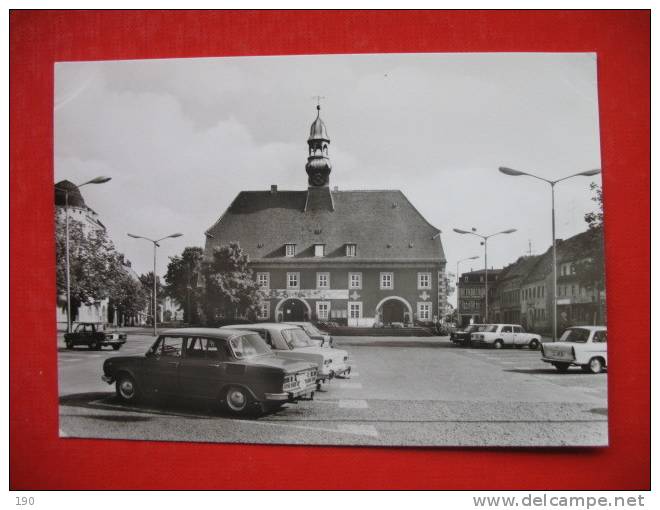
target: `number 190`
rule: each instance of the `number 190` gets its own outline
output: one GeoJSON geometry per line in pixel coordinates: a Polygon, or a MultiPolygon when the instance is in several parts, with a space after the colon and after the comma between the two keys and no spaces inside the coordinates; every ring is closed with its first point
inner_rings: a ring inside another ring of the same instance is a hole
{"type": "Polygon", "coordinates": [[[16,499],[16,506],[33,506],[34,504],[34,497],[29,497],[23,496],[21,497],[17,496],[16,499]]]}

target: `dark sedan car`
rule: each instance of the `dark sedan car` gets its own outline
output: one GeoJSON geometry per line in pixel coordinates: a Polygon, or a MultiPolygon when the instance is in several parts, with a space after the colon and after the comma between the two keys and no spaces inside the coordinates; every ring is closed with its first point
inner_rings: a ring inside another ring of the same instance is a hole
{"type": "Polygon", "coordinates": [[[251,332],[205,328],[182,328],[163,332],[144,356],[116,357],[107,359],[103,365],[103,380],[109,384],[115,383],[118,397],[127,402],[133,402],[146,395],[172,395],[218,401],[234,414],[245,414],[256,409],[263,411],[290,401],[313,397],[316,384],[316,366],[310,363],[279,358],[272,354],[269,347],[258,334],[251,332]]]}
{"type": "Polygon", "coordinates": [[[458,330],[450,332],[450,342],[461,345],[468,346],[471,344],[471,334],[477,330],[481,324],[471,324],[466,327],[462,330],[458,330]]]}
{"type": "Polygon", "coordinates": [[[65,344],[68,350],[76,346],[83,345],[94,350],[99,350],[105,346],[110,346],[115,350],[119,350],[124,343],[126,343],[127,338],[126,334],[118,331],[111,325],[100,323],[78,323],[73,332],[64,334],[65,344]]]}

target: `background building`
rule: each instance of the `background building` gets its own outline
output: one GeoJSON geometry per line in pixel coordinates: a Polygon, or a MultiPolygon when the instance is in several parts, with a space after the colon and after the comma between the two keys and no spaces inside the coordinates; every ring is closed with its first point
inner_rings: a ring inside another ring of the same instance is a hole
{"type": "MultiPolygon", "coordinates": [[[[481,323],[484,321],[485,309],[485,269],[463,273],[459,276],[457,284],[458,322],[459,327],[463,327],[471,323],[481,323]]],[[[497,290],[497,282],[502,269],[488,269],[489,309],[494,301],[497,290]]]]}
{"type": "Polygon", "coordinates": [[[209,258],[214,249],[236,241],[249,255],[256,279],[268,292],[269,298],[263,303],[259,319],[280,321],[295,320],[335,321],[354,326],[372,326],[375,322],[430,323],[446,308],[445,258],[439,230],[425,220],[400,190],[341,190],[328,186],[332,168],[328,153],[330,140],[319,112],[310,129],[306,169],[308,189],[304,191],[283,191],[274,185],[267,191],[244,191],[238,194],[227,210],[206,233],[205,257],[209,258]]]}

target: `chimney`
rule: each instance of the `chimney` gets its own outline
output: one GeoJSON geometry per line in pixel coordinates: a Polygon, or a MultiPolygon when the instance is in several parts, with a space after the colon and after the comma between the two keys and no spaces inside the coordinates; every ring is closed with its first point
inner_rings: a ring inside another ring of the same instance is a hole
{"type": "Polygon", "coordinates": [[[278,189],[278,187],[275,183],[274,185],[271,185],[270,190],[271,194],[277,193],[278,189]]]}

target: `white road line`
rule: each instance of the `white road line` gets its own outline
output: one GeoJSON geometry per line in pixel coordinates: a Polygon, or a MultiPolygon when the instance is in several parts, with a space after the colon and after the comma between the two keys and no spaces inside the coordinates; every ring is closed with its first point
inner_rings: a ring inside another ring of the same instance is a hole
{"type": "Polygon", "coordinates": [[[338,404],[339,408],[358,409],[364,409],[369,407],[366,400],[340,400],[338,404]]]}
{"type": "Polygon", "coordinates": [[[338,424],[337,428],[340,432],[349,433],[359,435],[363,435],[373,437],[378,437],[378,431],[371,425],[349,424],[339,425],[338,424]]]}
{"type": "Polygon", "coordinates": [[[338,387],[344,389],[362,389],[362,384],[357,382],[351,382],[343,381],[338,384],[338,387]]]}
{"type": "Polygon", "coordinates": [[[81,361],[84,359],[82,358],[63,358],[59,360],[62,361],[75,361],[73,362],[81,361]]]}

